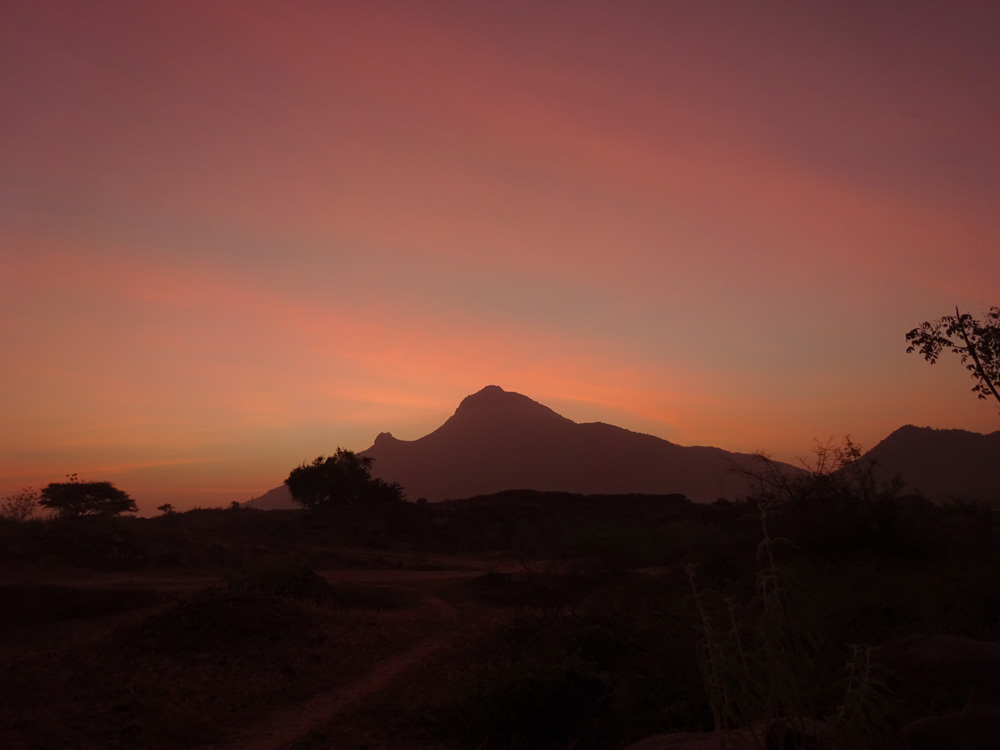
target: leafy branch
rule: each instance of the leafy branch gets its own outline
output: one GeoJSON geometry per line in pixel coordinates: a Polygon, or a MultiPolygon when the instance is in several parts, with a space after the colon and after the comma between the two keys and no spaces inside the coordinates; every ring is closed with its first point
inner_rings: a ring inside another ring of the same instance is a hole
{"type": "Polygon", "coordinates": [[[971,374],[976,382],[972,389],[979,399],[987,400],[991,395],[1000,404],[1000,311],[1000,307],[991,307],[981,321],[968,313],[963,313],[956,307],[954,316],[949,315],[932,322],[925,322],[905,335],[908,342],[907,353],[919,352],[931,365],[935,364],[942,352],[949,351],[960,356],[962,363],[971,374]]]}

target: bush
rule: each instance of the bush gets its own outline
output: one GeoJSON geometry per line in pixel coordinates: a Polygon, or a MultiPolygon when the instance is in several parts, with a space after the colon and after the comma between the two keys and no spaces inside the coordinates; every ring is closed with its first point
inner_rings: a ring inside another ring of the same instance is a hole
{"type": "Polygon", "coordinates": [[[363,456],[339,447],[334,455],[327,457],[320,456],[311,463],[304,463],[292,471],[285,482],[294,500],[308,507],[315,508],[366,502],[397,502],[403,500],[403,489],[398,483],[389,483],[371,476],[370,471],[374,458],[363,456]]]}
{"type": "Polygon", "coordinates": [[[7,496],[0,500],[0,518],[19,523],[27,521],[36,517],[39,511],[39,501],[40,497],[38,491],[31,488],[26,488],[18,492],[7,496]]]}
{"type": "Polygon", "coordinates": [[[42,490],[39,504],[53,511],[62,517],[75,518],[90,516],[116,516],[125,513],[134,513],[138,510],[135,501],[125,492],[115,487],[113,483],[105,481],[99,482],[80,482],[75,474],[68,476],[69,482],[51,483],[42,490]]]}
{"type": "MultiPolygon", "coordinates": [[[[581,750],[622,746],[645,735],[700,723],[707,712],[703,699],[693,687],[698,675],[678,595],[679,578],[640,575],[608,581],[599,587],[589,586],[589,598],[559,611],[544,607],[519,616],[508,625],[484,637],[461,661],[468,665],[459,681],[443,694],[427,714],[437,734],[461,747],[575,747],[581,750]]],[[[517,588],[517,581],[495,574],[478,580],[477,586],[517,588]]],[[[570,577],[550,580],[555,587],[573,583],[570,577]]]]}

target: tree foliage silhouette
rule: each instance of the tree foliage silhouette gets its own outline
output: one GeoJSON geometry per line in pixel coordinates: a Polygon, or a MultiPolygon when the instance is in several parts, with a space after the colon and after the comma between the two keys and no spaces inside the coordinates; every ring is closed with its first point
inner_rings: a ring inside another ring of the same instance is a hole
{"type": "Polygon", "coordinates": [[[115,516],[124,513],[134,513],[138,510],[135,501],[125,492],[117,488],[110,482],[80,482],[75,473],[67,477],[69,482],[51,483],[42,490],[39,505],[54,510],[60,517],[115,516]]]}
{"type": "Polygon", "coordinates": [[[383,480],[372,477],[370,472],[374,459],[339,447],[330,457],[320,456],[311,463],[304,463],[293,470],[285,481],[295,501],[312,508],[368,502],[403,500],[403,488],[397,483],[388,483],[383,480]]]}
{"type": "Polygon", "coordinates": [[[949,351],[959,355],[962,363],[971,374],[976,382],[972,389],[979,399],[987,399],[991,396],[1000,403],[1000,324],[1000,307],[991,307],[981,321],[968,313],[961,313],[957,307],[954,316],[949,315],[932,322],[925,322],[905,335],[909,345],[906,353],[919,352],[930,364],[934,364],[942,352],[949,351]]]}

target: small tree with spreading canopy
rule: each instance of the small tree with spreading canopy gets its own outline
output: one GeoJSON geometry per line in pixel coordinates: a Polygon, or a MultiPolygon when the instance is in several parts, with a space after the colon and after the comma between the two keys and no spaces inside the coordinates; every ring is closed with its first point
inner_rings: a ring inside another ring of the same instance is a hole
{"type": "Polygon", "coordinates": [[[294,500],[310,508],[352,504],[364,502],[403,501],[403,488],[397,483],[388,483],[383,480],[372,477],[370,471],[374,459],[339,447],[333,456],[325,457],[321,456],[292,470],[285,482],[294,500]]]}
{"type": "Polygon", "coordinates": [[[954,316],[949,315],[932,322],[925,322],[905,335],[908,342],[907,353],[919,352],[930,364],[934,364],[942,352],[949,351],[960,356],[962,363],[971,374],[976,382],[972,389],[979,399],[988,399],[991,395],[1000,404],[1000,307],[991,307],[981,321],[968,313],[961,313],[957,306],[954,316]]]}
{"type": "Polygon", "coordinates": [[[135,501],[125,492],[117,488],[110,482],[80,482],[75,473],[67,477],[70,481],[58,483],[51,483],[42,490],[39,504],[53,511],[61,517],[115,516],[125,513],[134,513],[138,510],[135,501]]]}

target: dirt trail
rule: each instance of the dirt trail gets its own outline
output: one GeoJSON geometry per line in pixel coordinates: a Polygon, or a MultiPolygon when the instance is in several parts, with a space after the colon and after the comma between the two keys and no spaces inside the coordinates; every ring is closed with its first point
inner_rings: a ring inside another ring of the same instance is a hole
{"type": "MultiPolygon", "coordinates": [[[[381,650],[382,658],[352,667],[366,669],[355,678],[325,692],[318,693],[300,703],[254,714],[237,736],[201,746],[201,750],[277,750],[288,747],[361,709],[364,703],[392,687],[405,684],[407,677],[479,630],[484,622],[477,608],[460,604],[461,612],[439,595],[458,583],[506,565],[462,560],[463,564],[434,569],[382,568],[322,568],[315,571],[331,584],[392,589],[412,595],[409,607],[366,617],[379,627],[411,634],[408,641],[397,638],[394,645],[381,650]]],[[[153,590],[168,595],[167,602],[94,617],[46,623],[0,645],[0,655],[21,654],[35,647],[47,649],[54,643],[76,648],[98,641],[114,629],[136,623],[176,605],[176,600],[222,584],[219,574],[203,570],[106,572],[64,568],[33,569],[0,571],[0,585],[24,584],[66,587],[82,590],[153,590]]],[[[373,643],[387,642],[374,638],[373,643]]]]}
{"type": "Polygon", "coordinates": [[[338,717],[352,710],[365,699],[381,692],[406,674],[449,646],[459,629],[459,614],[451,604],[436,596],[426,596],[420,604],[432,611],[436,620],[443,620],[449,623],[439,630],[437,635],[421,641],[411,648],[386,658],[351,683],[329,692],[321,693],[302,703],[274,711],[227,743],[220,743],[204,747],[199,750],[277,750],[293,745],[296,741],[325,726],[338,717]]]}

